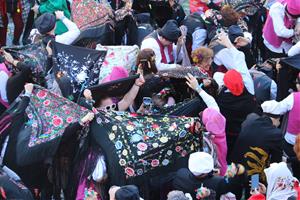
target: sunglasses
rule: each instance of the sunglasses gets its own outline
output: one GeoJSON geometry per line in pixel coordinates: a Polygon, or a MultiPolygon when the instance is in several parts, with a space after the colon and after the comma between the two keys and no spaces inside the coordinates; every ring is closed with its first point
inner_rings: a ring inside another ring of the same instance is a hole
{"type": "Polygon", "coordinates": [[[115,111],[116,107],[116,104],[112,104],[110,105],[109,105],[102,109],[103,110],[107,112],[110,111],[115,111]]]}

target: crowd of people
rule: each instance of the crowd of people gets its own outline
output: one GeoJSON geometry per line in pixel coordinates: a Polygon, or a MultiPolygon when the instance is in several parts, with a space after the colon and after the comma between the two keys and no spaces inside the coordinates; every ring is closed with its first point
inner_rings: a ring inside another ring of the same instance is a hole
{"type": "Polygon", "coordinates": [[[258,200],[300,199],[300,2],[296,0],[159,0],[1,0],[0,5],[0,138],[0,199],[11,199],[42,200],[47,199],[106,200],[144,200],[239,199],[258,200]],[[11,19],[14,25],[14,34],[7,36],[8,24],[11,19]],[[7,37],[13,37],[11,45],[7,45],[7,37]],[[189,9],[184,8],[188,3],[189,9]]]}

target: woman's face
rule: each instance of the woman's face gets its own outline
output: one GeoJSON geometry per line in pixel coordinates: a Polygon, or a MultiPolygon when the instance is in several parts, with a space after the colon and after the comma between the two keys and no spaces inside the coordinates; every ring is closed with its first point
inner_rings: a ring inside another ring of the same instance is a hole
{"type": "Polygon", "coordinates": [[[106,98],[102,100],[101,99],[101,103],[99,107],[100,109],[105,108],[108,106],[112,105],[113,103],[112,99],[108,97],[109,98],[106,98]]]}
{"type": "Polygon", "coordinates": [[[200,67],[201,67],[206,70],[208,70],[206,71],[210,70],[211,65],[213,61],[213,59],[214,58],[210,57],[205,59],[201,62],[200,67]]]}

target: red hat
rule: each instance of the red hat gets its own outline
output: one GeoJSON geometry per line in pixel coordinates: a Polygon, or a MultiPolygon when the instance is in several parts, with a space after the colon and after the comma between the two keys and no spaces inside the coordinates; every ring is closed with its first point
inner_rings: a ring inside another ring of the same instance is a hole
{"type": "Polygon", "coordinates": [[[244,89],[244,85],[243,80],[241,75],[238,71],[234,70],[230,70],[225,73],[223,81],[224,81],[224,85],[229,89],[232,94],[236,96],[240,96],[243,93],[244,89]]]}
{"type": "Polygon", "coordinates": [[[265,200],[266,199],[264,195],[260,194],[254,194],[256,195],[252,195],[248,200],[265,200]]]}
{"type": "Polygon", "coordinates": [[[297,0],[287,0],[287,9],[289,14],[296,16],[300,15],[300,2],[297,0]]]}

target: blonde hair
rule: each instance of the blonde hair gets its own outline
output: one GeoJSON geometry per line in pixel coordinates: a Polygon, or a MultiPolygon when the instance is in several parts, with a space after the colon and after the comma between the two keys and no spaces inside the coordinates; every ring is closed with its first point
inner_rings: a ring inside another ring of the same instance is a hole
{"type": "Polygon", "coordinates": [[[192,52],[191,56],[192,60],[193,60],[194,64],[201,64],[204,60],[204,62],[208,60],[208,59],[213,57],[214,55],[213,51],[212,50],[212,49],[204,47],[201,47],[196,49],[192,52]]]}

